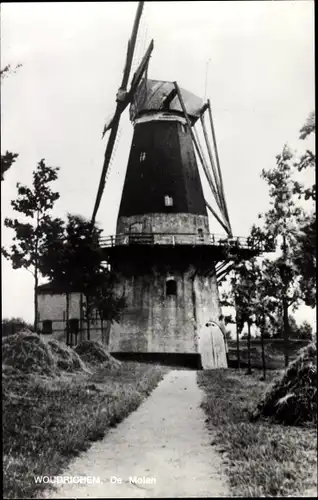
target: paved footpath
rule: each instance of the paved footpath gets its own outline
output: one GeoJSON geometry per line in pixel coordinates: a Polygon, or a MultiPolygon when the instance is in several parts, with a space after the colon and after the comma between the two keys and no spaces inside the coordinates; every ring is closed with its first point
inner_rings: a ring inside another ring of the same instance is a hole
{"type": "Polygon", "coordinates": [[[228,496],[229,491],[226,480],[221,468],[221,459],[211,444],[212,437],[206,427],[204,411],[199,407],[204,395],[197,385],[195,371],[171,370],[151,394],[139,407],[115,428],[111,429],[102,440],[93,444],[89,450],[73,460],[63,474],[69,476],[99,476],[102,484],[67,484],[59,486],[55,491],[46,490],[42,498],[109,498],[124,497],[128,498],[199,497],[228,496]]]}

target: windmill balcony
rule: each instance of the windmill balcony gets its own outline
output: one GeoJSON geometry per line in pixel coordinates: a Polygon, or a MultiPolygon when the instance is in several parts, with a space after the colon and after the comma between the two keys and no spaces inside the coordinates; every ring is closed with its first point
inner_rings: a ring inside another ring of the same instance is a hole
{"type": "Polygon", "coordinates": [[[234,253],[238,250],[250,251],[255,254],[268,251],[271,251],[265,244],[256,239],[249,237],[224,237],[224,235],[210,234],[184,233],[141,233],[124,233],[100,238],[101,247],[106,249],[116,247],[129,247],[137,245],[144,246],[191,246],[195,247],[204,246],[222,248],[234,253]]]}

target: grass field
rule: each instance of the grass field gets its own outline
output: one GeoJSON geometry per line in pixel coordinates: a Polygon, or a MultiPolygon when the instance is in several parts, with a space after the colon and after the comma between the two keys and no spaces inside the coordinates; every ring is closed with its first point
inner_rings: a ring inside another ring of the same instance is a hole
{"type": "MultiPolygon", "coordinates": [[[[275,340],[271,339],[265,339],[264,343],[265,345],[266,368],[272,370],[284,368],[284,344],[282,339],[275,340]]],[[[259,339],[251,339],[251,364],[252,368],[262,368],[262,363],[261,344],[259,339]]],[[[290,361],[296,358],[299,351],[302,347],[308,344],[308,341],[298,340],[290,340],[288,352],[290,361]]],[[[235,339],[228,342],[229,352],[229,367],[237,367],[237,348],[235,339]]],[[[247,341],[244,339],[240,341],[240,359],[241,367],[246,367],[248,359],[247,341]]]]}
{"type": "Polygon", "coordinates": [[[57,378],[51,378],[34,374],[22,374],[3,378],[3,494],[5,498],[34,498],[41,488],[48,485],[35,484],[34,475],[58,475],[73,456],[87,449],[93,441],[101,439],[110,427],[115,425],[139,406],[142,401],[158,383],[168,368],[131,362],[125,362],[118,370],[100,369],[92,375],[86,373],[64,374],[57,378]]]}
{"type": "MultiPolygon", "coordinates": [[[[205,392],[205,401],[202,405],[208,417],[207,424],[212,431],[214,436],[212,444],[216,444],[218,449],[222,453],[230,483],[232,495],[250,497],[266,496],[271,497],[276,496],[303,495],[308,491],[316,497],[317,479],[317,429],[308,427],[298,427],[275,425],[264,422],[251,423],[248,418],[249,412],[259,400],[270,381],[260,382],[261,372],[255,370],[253,374],[249,376],[245,375],[245,370],[215,370],[198,372],[198,381],[200,386],[205,392]]],[[[268,378],[272,379],[278,372],[268,372],[268,378]]]]}

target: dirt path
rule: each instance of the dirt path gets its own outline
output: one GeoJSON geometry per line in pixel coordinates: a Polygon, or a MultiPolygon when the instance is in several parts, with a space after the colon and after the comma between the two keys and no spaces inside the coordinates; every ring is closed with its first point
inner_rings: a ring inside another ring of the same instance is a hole
{"type": "Polygon", "coordinates": [[[204,411],[199,407],[204,393],[197,387],[195,371],[187,371],[173,370],[167,374],[158,386],[140,407],[115,428],[110,430],[102,441],[94,443],[91,448],[73,461],[63,475],[72,476],[99,476],[102,484],[64,484],[55,491],[47,491],[44,498],[89,498],[130,497],[135,498],[225,496],[229,494],[225,478],[222,474],[220,458],[211,445],[212,438],[206,428],[204,411]],[[129,478],[139,477],[134,485],[129,478]],[[121,479],[121,483],[115,482],[114,477],[121,479]]]}

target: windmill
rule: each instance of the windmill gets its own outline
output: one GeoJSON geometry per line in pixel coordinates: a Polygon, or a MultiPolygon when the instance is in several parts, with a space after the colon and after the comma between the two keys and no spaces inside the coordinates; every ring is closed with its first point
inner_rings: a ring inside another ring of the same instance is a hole
{"type": "Polygon", "coordinates": [[[122,357],[134,355],[196,358],[198,354],[197,332],[210,320],[218,322],[221,312],[219,302],[218,281],[230,270],[234,255],[245,259],[262,251],[258,242],[233,237],[226,201],[210,101],[204,103],[202,99],[182,88],[175,82],[148,79],[148,67],[154,44],[152,40],[127,90],[137,35],[144,3],[139,2],[127,53],[122,81],[116,97],[116,110],[103,132],[110,131],[103,167],[92,218],[94,223],[99,208],[121,116],[130,104],[130,117],[134,130],[117,222],[116,234],[102,239],[106,258],[118,276],[115,292],[126,297],[126,306],[119,324],[111,325],[108,350],[122,357]],[[217,209],[205,200],[198,167],[199,160],[217,209]],[[210,234],[207,208],[226,232],[221,236],[210,234]],[[204,137],[205,149],[199,139],[198,124],[204,137]],[[205,119],[208,115],[208,127],[205,119]]]}

